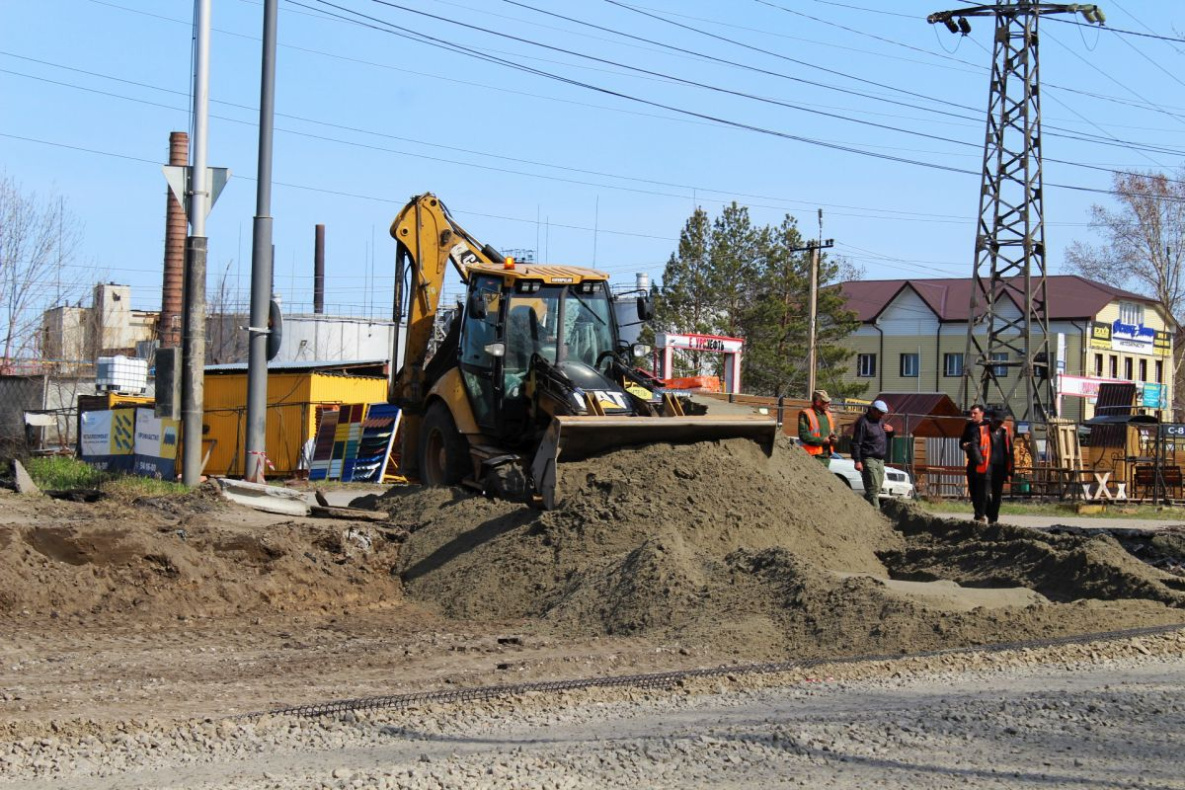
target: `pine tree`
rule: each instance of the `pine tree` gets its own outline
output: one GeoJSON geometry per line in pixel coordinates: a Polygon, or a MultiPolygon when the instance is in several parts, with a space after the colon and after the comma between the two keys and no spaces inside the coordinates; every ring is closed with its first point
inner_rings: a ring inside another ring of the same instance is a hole
{"type": "Polygon", "coordinates": [[[754,296],[754,278],[757,267],[756,261],[763,246],[763,231],[752,226],[747,207],[739,206],[734,200],[713,223],[709,256],[709,290],[716,309],[717,324],[722,334],[732,337],[743,335],[744,317],[754,296]]]}
{"type": "Polygon", "coordinates": [[[802,246],[802,240],[794,219],[788,215],[777,229],[766,229],[757,278],[757,295],[746,317],[746,335],[745,378],[747,390],[775,396],[793,396],[805,389],[807,380],[805,368],[808,326],[809,258],[806,254],[789,252],[802,246]]]}
{"type": "MultiPolygon", "coordinates": [[[[661,330],[679,333],[708,334],[716,331],[714,303],[710,293],[709,249],[710,245],[710,223],[707,213],[698,206],[682,228],[677,252],[672,253],[664,269],[660,294],[655,300],[655,326],[661,330]]],[[[697,353],[693,358],[693,365],[698,372],[700,360],[697,353]]]]}
{"type": "MultiPolygon", "coordinates": [[[[809,252],[791,252],[804,246],[795,218],[787,214],[778,228],[753,226],[747,208],[733,202],[713,221],[698,207],[681,231],[678,251],[671,255],[664,272],[660,299],[656,300],[657,326],[666,331],[734,336],[745,339],[744,376],[746,392],[777,396],[806,397],[809,320],[809,252]]],[[[824,254],[819,257],[816,382],[837,397],[861,395],[867,385],[842,383],[844,367],[853,354],[839,343],[859,326],[854,313],[847,310],[839,290],[826,287],[838,280],[842,266],[824,254]]],[[[724,361],[716,356],[703,360],[693,354],[693,368],[719,371],[724,361]]]]}

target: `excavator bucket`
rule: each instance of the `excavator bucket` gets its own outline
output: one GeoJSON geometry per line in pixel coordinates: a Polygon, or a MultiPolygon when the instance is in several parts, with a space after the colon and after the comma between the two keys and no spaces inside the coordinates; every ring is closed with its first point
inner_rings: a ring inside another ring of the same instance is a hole
{"type": "Polygon", "coordinates": [[[625,447],[649,445],[659,443],[682,444],[737,438],[746,438],[757,442],[767,455],[772,454],[778,427],[772,417],[760,415],[733,415],[721,417],[703,416],[655,417],[620,416],[561,416],[553,418],[532,463],[531,471],[537,493],[544,509],[552,509],[556,501],[557,467],[559,463],[581,460],[605,452],[625,447]]]}

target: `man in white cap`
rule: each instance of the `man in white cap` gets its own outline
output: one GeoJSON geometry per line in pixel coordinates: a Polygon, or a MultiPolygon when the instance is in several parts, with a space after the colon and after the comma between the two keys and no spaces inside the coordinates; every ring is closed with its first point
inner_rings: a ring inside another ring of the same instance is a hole
{"type": "Polygon", "coordinates": [[[864,415],[859,418],[854,426],[852,441],[852,457],[855,469],[860,472],[863,480],[865,498],[875,507],[879,507],[879,496],[884,480],[884,466],[893,430],[884,419],[890,409],[883,400],[878,399],[872,403],[864,415]]]}

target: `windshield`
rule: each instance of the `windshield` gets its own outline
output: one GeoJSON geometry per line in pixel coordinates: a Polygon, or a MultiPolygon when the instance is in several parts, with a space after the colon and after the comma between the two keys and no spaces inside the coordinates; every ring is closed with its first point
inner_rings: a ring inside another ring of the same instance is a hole
{"type": "Polygon", "coordinates": [[[603,282],[592,282],[572,285],[548,285],[531,294],[512,294],[507,315],[507,351],[505,361],[506,389],[509,394],[526,373],[532,353],[538,353],[548,361],[556,362],[559,343],[565,343],[564,358],[594,366],[603,352],[614,350],[610,299],[603,282]],[[560,326],[561,302],[563,317],[562,332],[560,326]]]}

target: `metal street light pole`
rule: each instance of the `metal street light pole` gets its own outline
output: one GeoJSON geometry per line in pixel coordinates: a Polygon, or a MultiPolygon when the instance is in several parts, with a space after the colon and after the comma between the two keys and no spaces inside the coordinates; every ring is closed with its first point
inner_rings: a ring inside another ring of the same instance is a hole
{"type": "Polygon", "coordinates": [[[208,243],[205,233],[205,221],[210,202],[210,189],[207,168],[210,32],[211,0],[195,0],[194,125],[190,188],[188,196],[191,235],[187,238],[184,292],[184,310],[182,402],[183,434],[182,481],[187,486],[197,485],[201,477],[204,404],[205,326],[206,316],[206,270],[208,243]]]}
{"type": "Polygon", "coordinates": [[[275,64],[278,0],[265,0],[264,11],[257,191],[257,207],[253,230],[251,297],[249,328],[249,348],[245,459],[245,480],[264,483],[266,462],[267,358],[269,305],[272,288],[273,223],[270,214],[274,118],[275,64]]]}

